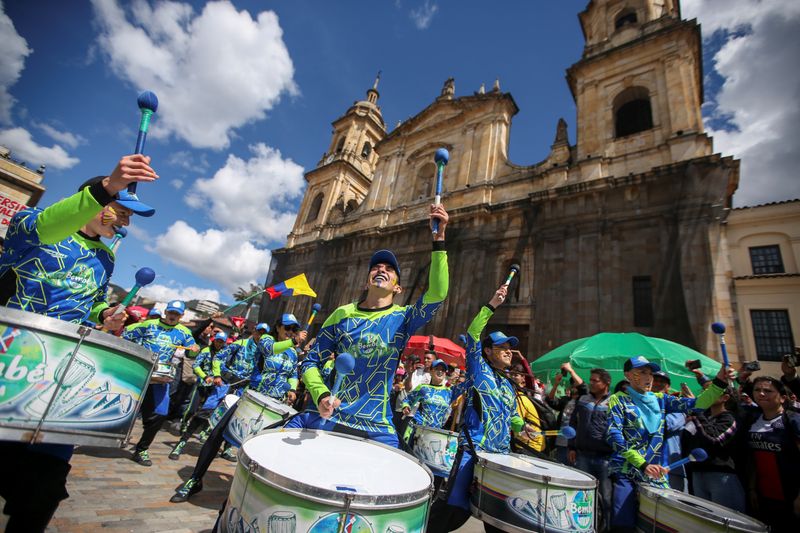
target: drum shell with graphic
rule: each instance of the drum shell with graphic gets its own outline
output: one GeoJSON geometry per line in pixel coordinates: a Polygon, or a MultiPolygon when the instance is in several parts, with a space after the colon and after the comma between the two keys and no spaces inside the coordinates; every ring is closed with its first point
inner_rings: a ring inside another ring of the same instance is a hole
{"type": "Polygon", "coordinates": [[[127,438],[153,369],[153,354],[140,346],[106,333],[49,317],[8,308],[0,308],[0,336],[2,343],[0,350],[0,440],[98,446],[121,447],[127,438]],[[80,331],[88,332],[72,360],[71,357],[81,337],[80,331]]]}
{"type": "Polygon", "coordinates": [[[159,384],[169,383],[175,380],[177,373],[177,367],[170,362],[166,363],[156,362],[153,372],[151,376],[150,383],[159,384]]]}
{"type": "Polygon", "coordinates": [[[598,482],[594,477],[579,470],[555,463],[513,453],[503,454],[479,452],[474,469],[475,488],[471,497],[471,508],[473,515],[487,523],[511,532],[524,532],[531,531],[553,533],[590,533],[595,531],[596,490],[598,482]]]}
{"type": "Polygon", "coordinates": [[[230,444],[237,446],[263,429],[282,421],[297,413],[293,408],[277,400],[257,392],[247,389],[243,394],[223,436],[230,444]]]}
{"type": "Polygon", "coordinates": [[[228,410],[239,401],[239,397],[235,394],[227,394],[213,411],[209,417],[209,428],[214,428],[228,410]]]}
{"type": "Polygon", "coordinates": [[[435,475],[445,477],[449,476],[454,460],[458,445],[458,433],[427,426],[415,426],[413,436],[413,454],[425,464],[435,475]]]}
{"type": "Polygon", "coordinates": [[[639,511],[637,518],[637,531],[648,533],[668,531],[699,531],[704,533],[721,532],[768,532],[768,526],[748,516],[723,506],[688,494],[669,489],[641,484],[638,491],[639,511]]]}
{"type": "Polygon", "coordinates": [[[254,531],[284,533],[336,533],[348,499],[350,503],[345,531],[356,533],[406,533],[424,531],[429,507],[433,478],[429,470],[413,457],[394,448],[361,438],[324,431],[289,429],[266,431],[247,440],[240,450],[238,463],[225,511],[221,521],[223,531],[254,531]]]}

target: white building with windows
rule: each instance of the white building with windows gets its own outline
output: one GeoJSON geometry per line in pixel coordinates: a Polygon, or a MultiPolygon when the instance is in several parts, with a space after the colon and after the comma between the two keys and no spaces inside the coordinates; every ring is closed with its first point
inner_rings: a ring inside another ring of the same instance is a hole
{"type": "Polygon", "coordinates": [[[740,347],[740,359],[744,361],[760,360],[764,373],[780,375],[779,365],[783,354],[791,352],[800,339],[800,198],[756,206],[733,209],[727,218],[726,233],[729,250],[737,316],[735,333],[740,347]]]}

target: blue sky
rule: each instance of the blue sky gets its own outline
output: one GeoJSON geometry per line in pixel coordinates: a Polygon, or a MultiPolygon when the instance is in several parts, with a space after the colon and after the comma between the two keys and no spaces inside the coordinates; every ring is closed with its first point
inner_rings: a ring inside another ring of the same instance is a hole
{"type": "MultiPolygon", "coordinates": [[[[0,140],[31,167],[47,163],[43,207],[68,194],[87,177],[110,172],[119,157],[132,151],[138,122],[137,91],[153,89],[161,100],[145,150],[161,177],[159,183],[140,187],[140,196],[158,210],[152,219],[137,218],[118,255],[115,282],[130,287],[136,267],[151,266],[159,275],[149,294],[159,299],[207,297],[230,301],[230,291],[250,281],[263,282],[271,250],[284,244],[303,193],[303,172],[314,168],[330,142],[331,122],[365,94],[380,69],[380,104],[388,128],[424,109],[438,95],[445,78],[455,77],[456,95],[467,95],[499,78],[502,90],[512,93],[520,109],[511,128],[510,159],[521,166],[535,163],[547,156],[559,116],[566,118],[574,142],[575,108],[564,78],[566,68],[581,57],[583,39],[577,17],[587,0],[509,2],[501,4],[458,0],[174,2],[95,0],[4,1],[0,22],[0,140]]],[[[708,40],[705,114],[718,151],[744,158],[740,205],[798,196],[796,142],[797,104],[791,96],[800,87],[786,43],[797,42],[800,1],[685,0],[684,17],[698,17],[708,40]],[[741,75],[767,56],[758,79],[741,75]],[[746,182],[745,169],[756,178],[746,182]]]]}

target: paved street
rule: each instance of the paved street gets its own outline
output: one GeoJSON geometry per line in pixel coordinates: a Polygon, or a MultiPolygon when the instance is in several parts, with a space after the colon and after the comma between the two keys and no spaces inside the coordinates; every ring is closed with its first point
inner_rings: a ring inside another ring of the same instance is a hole
{"type": "MultiPolygon", "coordinates": [[[[151,448],[152,467],[142,467],[131,461],[130,451],[106,448],[78,448],[71,462],[72,470],[68,479],[69,498],[61,504],[47,531],[55,533],[115,532],[172,532],[176,533],[210,531],[214,523],[219,506],[227,495],[235,464],[218,458],[212,465],[204,480],[204,490],[191,498],[189,503],[173,504],[168,501],[177,486],[190,475],[200,447],[197,441],[189,442],[180,461],[170,461],[167,456],[177,437],[162,430],[151,448]]],[[[459,529],[458,533],[477,533],[483,531],[482,523],[472,518],[465,526],[459,529]]],[[[5,516],[0,514],[0,530],[5,528],[5,516]]],[[[134,439],[138,438],[141,427],[137,422],[134,439]]]]}

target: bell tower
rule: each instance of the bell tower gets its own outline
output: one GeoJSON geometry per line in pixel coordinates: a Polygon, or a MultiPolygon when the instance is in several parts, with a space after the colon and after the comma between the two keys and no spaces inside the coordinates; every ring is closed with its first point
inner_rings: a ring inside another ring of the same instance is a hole
{"type": "Polygon", "coordinates": [[[373,147],[386,136],[386,126],[378,105],[380,73],[379,72],[372,87],[367,91],[365,100],[354,102],[347,112],[332,123],[333,131],[328,151],[323,154],[316,168],[305,174],[308,187],[298,213],[293,229],[288,238],[287,247],[318,238],[324,225],[339,222],[360,206],[368,192],[379,157],[373,147]]]}
{"type": "MultiPolygon", "coordinates": [[[[637,156],[650,167],[712,154],[711,140],[704,133],[701,111],[703,99],[703,83],[700,27],[695,21],[681,20],[679,0],[591,0],[579,17],[585,40],[582,58],[568,70],[567,77],[577,108],[577,160],[624,157],[630,160],[637,156]]],[[[635,165],[625,167],[625,173],[641,170],[635,165]]]]}

